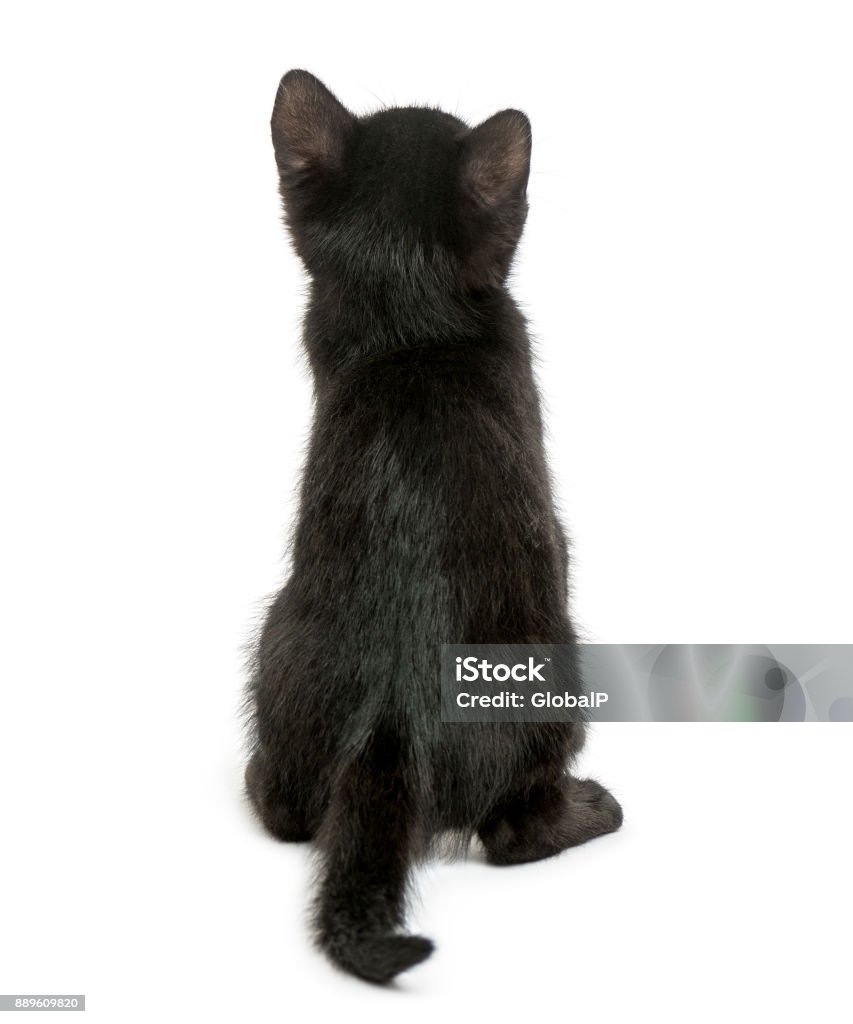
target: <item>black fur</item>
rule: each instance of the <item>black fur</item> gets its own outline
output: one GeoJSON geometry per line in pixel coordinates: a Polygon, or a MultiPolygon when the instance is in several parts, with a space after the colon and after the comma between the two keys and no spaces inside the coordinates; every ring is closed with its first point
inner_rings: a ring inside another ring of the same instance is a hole
{"type": "Polygon", "coordinates": [[[303,337],[315,379],[315,420],[303,480],[290,577],[270,608],[260,639],[249,695],[253,748],[246,775],[248,796],[269,832],[283,840],[315,839],[324,858],[315,918],[318,942],[339,966],[370,981],[385,982],[430,955],[430,940],[401,934],[409,866],[438,834],[452,829],[465,840],[478,833],[491,863],[509,864],[540,859],[619,827],[622,811],[608,791],[567,771],[583,740],[581,725],[441,725],[438,665],[440,643],[576,643],[567,608],[567,545],[554,509],[543,449],[541,420],[524,320],[504,284],[526,218],[531,129],[524,113],[506,109],[474,129],[434,108],[387,109],[357,119],[310,73],[293,70],[282,79],[271,121],[287,224],[312,281],[303,337]]]}

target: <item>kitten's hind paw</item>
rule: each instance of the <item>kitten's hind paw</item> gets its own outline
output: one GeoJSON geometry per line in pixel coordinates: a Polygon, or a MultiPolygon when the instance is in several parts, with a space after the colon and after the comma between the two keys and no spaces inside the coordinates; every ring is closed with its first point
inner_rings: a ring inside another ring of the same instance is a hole
{"type": "Polygon", "coordinates": [[[505,804],[479,831],[489,862],[496,865],[509,865],[535,861],[549,857],[601,835],[616,831],[621,826],[623,818],[621,805],[605,788],[595,781],[565,777],[559,785],[544,785],[505,804]]]}
{"type": "Polygon", "coordinates": [[[282,841],[295,842],[304,842],[313,838],[313,834],[307,826],[303,816],[298,814],[288,801],[279,784],[271,777],[261,753],[255,752],[247,765],[245,776],[245,790],[256,815],[269,833],[274,837],[282,841]]]}
{"type": "Polygon", "coordinates": [[[593,779],[576,779],[571,777],[568,789],[568,797],[570,805],[577,805],[576,812],[595,816],[602,828],[597,834],[604,834],[618,830],[623,822],[623,812],[620,804],[606,788],[593,779]]]}

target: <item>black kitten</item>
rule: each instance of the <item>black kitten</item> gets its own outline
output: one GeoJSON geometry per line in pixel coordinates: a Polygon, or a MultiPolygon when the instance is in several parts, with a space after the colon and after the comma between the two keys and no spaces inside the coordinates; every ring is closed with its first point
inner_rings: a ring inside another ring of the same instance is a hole
{"type": "Polygon", "coordinates": [[[491,863],[510,864],[543,858],[620,827],[621,807],[601,785],[572,778],[566,768],[583,743],[581,724],[441,724],[438,663],[441,643],[576,643],[567,608],[567,545],[554,509],[543,449],[541,420],[524,320],[504,285],[525,220],[531,137],[526,115],[505,109],[474,129],[440,110],[402,107],[356,118],[313,76],[297,69],[282,78],[271,120],[286,220],[312,281],[303,337],[315,379],[315,420],[303,479],[291,577],[271,607],[261,636],[249,695],[254,748],[246,775],[248,794],[265,827],[280,840],[316,840],[324,860],[315,920],[319,944],[338,965],[363,978],[383,983],[430,955],[431,941],[400,933],[409,865],[442,830],[480,836],[491,863]]]}

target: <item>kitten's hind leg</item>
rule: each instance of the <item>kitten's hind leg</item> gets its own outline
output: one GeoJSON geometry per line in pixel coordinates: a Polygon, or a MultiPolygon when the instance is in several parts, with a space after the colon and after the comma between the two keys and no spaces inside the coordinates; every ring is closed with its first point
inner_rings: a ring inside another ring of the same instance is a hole
{"type": "Polygon", "coordinates": [[[567,774],[555,782],[540,783],[498,806],[478,831],[490,864],[508,865],[540,860],[601,835],[615,831],[622,825],[622,810],[615,798],[602,786],[593,780],[579,780],[567,774]]]}
{"type": "Polygon", "coordinates": [[[304,807],[304,795],[300,795],[295,786],[289,786],[280,768],[272,764],[262,750],[258,749],[253,754],[245,771],[245,789],[256,814],[269,833],[282,841],[299,842],[312,840],[315,829],[311,827],[308,814],[304,807]]]}

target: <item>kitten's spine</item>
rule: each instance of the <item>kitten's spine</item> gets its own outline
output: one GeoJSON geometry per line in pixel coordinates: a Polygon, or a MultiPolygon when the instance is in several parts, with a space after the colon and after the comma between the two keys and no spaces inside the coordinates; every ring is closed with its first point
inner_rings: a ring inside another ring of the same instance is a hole
{"type": "Polygon", "coordinates": [[[430,939],[398,933],[403,922],[409,866],[418,826],[418,804],[412,780],[407,779],[406,761],[400,743],[391,729],[373,732],[362,751],[343,767],[335,783],[319,839],[323,862],[315,920],[318,944],[339,967],[368,981],[384,983],[427,958],[434,948],[430,939]]]}

